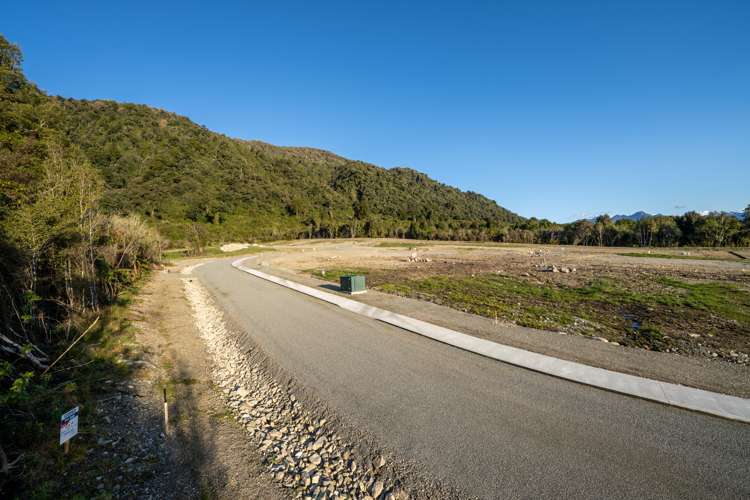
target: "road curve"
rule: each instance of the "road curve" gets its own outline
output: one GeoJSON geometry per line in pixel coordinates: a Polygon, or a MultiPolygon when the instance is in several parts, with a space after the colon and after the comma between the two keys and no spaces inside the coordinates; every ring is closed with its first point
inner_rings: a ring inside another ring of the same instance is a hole
{"type": "Polygon", "coordinates": [[[236,270],[227,259],[206,264],[193,271],[236,325],[244,329],[270,357],[354,425],[366,429],[387,447],[423,464],[433,476],[453,483],[468,494],[484,498],[749,498],[750,490],[750,425],[729,421],[624,396],[561,380],[478,356],[353,313],[236,270]]]}

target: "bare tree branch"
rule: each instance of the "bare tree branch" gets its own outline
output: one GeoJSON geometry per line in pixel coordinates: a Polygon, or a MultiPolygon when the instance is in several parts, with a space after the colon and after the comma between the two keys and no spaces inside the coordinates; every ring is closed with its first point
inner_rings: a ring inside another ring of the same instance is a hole
{"type": "Polygon", "coordinates": [[[23,454],[19,455],[13,462],[9,462],[5,453],[1,445],[0,446],[0,473],[8,475],[10,472],[23,457],[23,454]]]}
{"type": "MultiPolygon", "coordinates": [[[[29,352],[25,353],[23,347],[2,334],[0,334],[0,341],[4,342],[4,344],[0,344],[0,350],[25,358],[33,364],[37,369],[48,369],[47,365],[44,363],[48,361],[47,356],[37,356],[29,352]]],[[[43,352],[38,347],[34,346],[32,347],[39,352],[43,352]]]]}

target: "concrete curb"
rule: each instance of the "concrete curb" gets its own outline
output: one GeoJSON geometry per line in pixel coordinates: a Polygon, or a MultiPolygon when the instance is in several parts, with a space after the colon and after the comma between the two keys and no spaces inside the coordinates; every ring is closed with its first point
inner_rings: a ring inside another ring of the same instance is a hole
{"type": "Polygon", "coordinates": [[[462,349],[507,363],[564,379],[611,391],[742,422],[750,423],[750,399],[746,399],[630,375],[568,361],[500,344],[385,310],[275,276],[241,265],[247,257],[233,261],[232,266],[241,271],[333,304],[352,312],[378,320],[462,349]]]}

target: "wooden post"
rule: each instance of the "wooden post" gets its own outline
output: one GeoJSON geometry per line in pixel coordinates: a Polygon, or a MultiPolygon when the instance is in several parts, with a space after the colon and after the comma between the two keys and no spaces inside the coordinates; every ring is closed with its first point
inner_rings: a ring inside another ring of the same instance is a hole
{"type": "Polygon", "coordinates": [[[167,387],[163,388],[164,412],[164,417],[165,435],[168,434],[169,430],[169,422],[167,396],[167,392],[166,388],[167,387]]]}
{"type": "Polygon", "coordinates": [[[69,440],[64,443],[64,453],[66,456],[69,452],[70,448],[70,440],[69,440]]]}

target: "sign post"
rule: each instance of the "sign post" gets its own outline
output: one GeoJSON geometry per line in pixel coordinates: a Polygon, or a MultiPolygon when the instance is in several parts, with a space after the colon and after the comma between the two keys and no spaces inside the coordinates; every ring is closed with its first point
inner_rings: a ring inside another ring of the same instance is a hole
{"type": "Polygon", "coordinates": [[[164,411],[164,418],[165,436],[169,434],[169,414],[167,398],[167,390],[165,386],[163,389],[164,411]]]}
{"type": "Polygon", "coordinates": [[[73,438],[78,432],[78,425],[79,407],[76,407],[61,415],[60,432],[60,444],[64,446],[64,453],[68,454],[70,445],[69,440],[73,438]]]}

